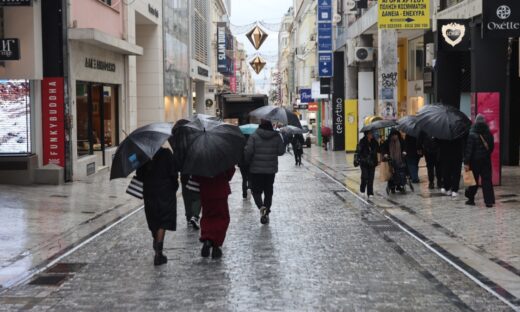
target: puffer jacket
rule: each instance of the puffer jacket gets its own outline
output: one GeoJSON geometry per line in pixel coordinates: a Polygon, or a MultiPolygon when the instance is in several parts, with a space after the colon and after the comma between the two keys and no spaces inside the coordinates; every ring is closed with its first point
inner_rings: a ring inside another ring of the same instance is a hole
{"type": "Polygon", "coordinates": [[[488,126],[484,123],[475,123],[472,127],[469,134],[466,144],[464,156],[464,163],[468,165],[475,161],[479,162],[483,161],[490,160],[490,156],[493,151],[494,147],[494,140],[493,136],[490,131],[488,126]],[[487,142],[489,150],[485,148],[485,146],[480,137],[481,134],[483,139],[487,142]]]}
{"type": "Polygon", "coordinates": [[[279,132],[271,130],[266,130],[259,127],[249,138],[246,145],[244,154],[246,162],[249,166],[249,173],[266,174],[273,174],[278,172],[278,157],[284,154],[285,150],[285,146],[279,132]]]}

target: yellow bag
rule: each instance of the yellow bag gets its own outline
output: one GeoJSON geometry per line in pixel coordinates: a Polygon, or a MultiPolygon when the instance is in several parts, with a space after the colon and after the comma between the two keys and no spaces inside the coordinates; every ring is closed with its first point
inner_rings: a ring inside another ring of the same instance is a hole
{"type": "Polygon", "coordinates": [[[465,171],[464,169],[463,176],[464,184],[466,187],[478,185],[477,184],[473,173],[472,170],[465,171]]]}
{"type": "Polygon", "coordinates": [[[385,182],[391,179],[392,175],[391,167],[389,166],[388,162],[384,161],[383,163],[382,161],[379,167],[379,178],[381,182],[385,182]]]}

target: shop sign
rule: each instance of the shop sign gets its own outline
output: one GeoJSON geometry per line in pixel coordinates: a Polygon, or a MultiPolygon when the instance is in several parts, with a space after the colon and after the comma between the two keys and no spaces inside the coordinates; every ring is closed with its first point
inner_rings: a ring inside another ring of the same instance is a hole
{"type": "Polygon", "coordinates": [[[344,87],[344,69],[343,71],[344,63],[344,52],[338,51],[334,53],[334,65],[336,74],[333,79],[333,90],[332,109],[333,139],[333,150],[345,150],[345,121],[344,96],[345,92],[344,87]]]}
{"type": "Polygon", "coordinates": [[[520,37],[520,1],[516,0],[483,0],[483,26],[484,32],[488,35],[498,37],[520,37]]]}
{"type": "Polygon", "coordinates": [[[312,96],[312,92],[311,89],[301,89],[299,90],[300,96],[300,102],[303,103],[308,103],[313,102],[312,96]]]}
{"type": "Polygon", "coordinates": [[[448,51],[467,51],[470,46],[470,35],[469,22],[466,20],[437,20],[438,24],[438,34],[439,50],[448,51]]]}
{"type": "Polygon", "coordinates": [[[500,92],[491,92],[487,93],[483,92],[476,93],[476,110],[478,114],[482,114],[484,116],[494,140],[494,148],[491,155],[492,169],[492,180],[494,185],[499,185],[501,178],[500,145],[500,92]]]}
{"type": "Polygon", "coordinates": [[[379,6],[378,11],[378,28],[383,29],[430,29],[430,0],[379,0],[378,3],[379,6]]]}
{"type": "Polygon", "coordinates": [[[332,52],[319,52],[318,55],[318,62],[319,76],[322,77],[332,77],[333,73],[332,52]]]}
{"type": "Polygon", "coordinates": [[[0,0],[0,6],[31,6],[32,4],[32,0],[0,0]]]}
{"type": "Polygon", "coordinates": [[[318,50],[321,51],[332,51],[332,23],[318,23],[318,50]]]}
{"type": "Polygon", "coordinates": [[[7,38],[3,39],[0,39],[0,61],[16,60],[20,60],[19,45],[19,40],[14,38],[7,38]]]}
{"type": "Polygon", "coordinates": [[[64,109],[64,77],[45,77],[42,81],[42,122],[43,156],[43,165],[54,164],[63,167],[65,166],[65,144],[64,109]]]}
{"type": "Polygon", "coordinates": [[[328,83],[329,87],[329,91],[330,91],[330,78],[321,78],[320,81],[314,81],[312,82],[311,91],[311,97],[314,99],[326,99],[330,96],[329,95],[330,92],[326,94],[322,94],[321,91],[321,82],[322,80],[326,80],[329,81],[328,83]]]}
{"type": "Polygon", "coordinates": [[[296,108],[301,109],[308,109],[308,104],[301,104],[296,108]]]}
{"type": "Polygon", "coordinates": [[[308,103],[308,111],[318,111],[318,103],[314,102],[310,102],[312,103],[308,103]]]}
{"type": "Polygon", "coordinates": [[[149,13],[157,18],[159,17],[159,12],[156,8],[152,7],[149,3],[148,5],[148,9],[149,13]]]}
{"type": "Polygon", "coordinates": [[[226,23],[224,22],[218,22],[217,25],[217,66],[218,72],[223,73],[229,73],[228,69],[226,57],[226,23]]]}
{"type": "Polygon", "coordinates": [[[198,74],[205,77],[209,77],[209,71],[206,69],[199,66],[198,66],[197,70],[198,74]]]}
{"type": "Polygon", "coordinates": [[[331,0],[318,0],[318,10],[317,8],[318,16],[318,22],[332,22],[332,5],[331,0]]]}
{"type": "Polygon", "coordinates": [[[116,70],[116,64],[114,63],[109,62],[86,57],[88,58],[85,58],[85,67],[104,71],[115,72],[116,70]]]}
{"type": "Polygon", "coordinates": [[[331,78],[327,78],[320,78],[320,93],[326,95],[326,98],[328,98],[328,96],[331,92],[331,78]]]}

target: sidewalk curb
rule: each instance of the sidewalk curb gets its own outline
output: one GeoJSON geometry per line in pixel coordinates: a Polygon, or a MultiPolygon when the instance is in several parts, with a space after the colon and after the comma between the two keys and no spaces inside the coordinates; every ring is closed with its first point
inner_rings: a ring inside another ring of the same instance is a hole
{"type": "MultiPolygon", "coordinates": [[[[364,198],[354,190],[326,171],[323,167],[332,169],[324,163],[316,159],[311,155],[307,155],[303,157],[309,164],[314,166],[321,171],[332,180],[340,185],[359,200],[380,213],[399,227],[399,228],[419,242],[449,264],[472,280],[481,287],[495,296],[514,310],[520,311],[520,277],[512,277],[512,272],[473,251],[468,247],[456,241],[432,226],[426,225],[435,239],[431,239],[424,235],[408,223],[413,223],[417,224],[423,221],[407,212],[408,216],[405,221],[404,210],[400,215],[398,208],[393,211],[388,211],[391,209],[380,207],[375,203],[364,198]],[[442,244],[457,246],[450,248],[442,248],[442,244]],[[461,247],[463,250],[458,251],[454,249],[461,247]],[[480,272],[485,272],[489,277],[482,273],[480,272]]],[[[393,207],[396,205],[389,201],[393,207]]],[[[345,175],[346,179],[352,180],[345,175]]]]}

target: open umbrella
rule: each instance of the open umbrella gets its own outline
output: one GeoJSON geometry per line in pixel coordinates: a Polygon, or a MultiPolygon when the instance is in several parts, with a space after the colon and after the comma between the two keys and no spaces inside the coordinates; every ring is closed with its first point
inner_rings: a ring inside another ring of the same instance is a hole
{"type": "Polygon", "coordinates": [[[245,143],[245,138],[238,127],[233,125],[214,120],[202,118],[195,118],[194,120],[179,126],[174,132],[172,140],[174,143],[174,156],[176,153],[181,161],[181,173],[210,177],[215,176],[235,165],[241,159],[245,143]]]}
{"type": "Polygon", "coordinates": [[[438,104],[429,104],[420,109],[417,115],[416,126],[417,127],[429,135],[439,139],[450,140],[460,138],[468,132],[471,125],[471,122],[467,116],[459,110],[454,107],[438,104]]]}
{"type": "Polygon", "coordinates": [[[154,123],[138,128],[128,135],[120,144],[117,149],[113,159],[111,168],[110,179],[126,177],[132,172],[140,167],[145,163],[150,160],[169,137],[170,137],[173,125],[170,123],[154,123]]]}
{"type": "Polygon", "coordinates": [[[397,122],[398,125],[395,127],[399,130],[409,135],[417,138],[419,136],[420,130],[417,126],[416,123],[417,118],[413,115],[409,115],[401,118],[397,122]]]}
{"type": "Polygon", "coordinates": [[[330,137],[332,135],[332,131],[331,128],[324,126],[322,127],[321,128],[321,135],[325,137],[330,137]]]}
{"type": "Polygon", "coordinates": [[[392,127],[396,126],[397,124],[395,120],[378,120],[364,126],[360,131],[361,132],[371,131],[385,128],[392,127]]]}
{"type": "Polygon", "coordinates": [[[300,134],[307,133],[308,131],[301,128],[290,125],[288,125],[281,128],[280,129],[281,132],[289,134],[300,134]]]}
{"type": "Polygon", "coordinates": [[[250,116],[263,119],[269,120],[272,122],[276,122],[281,123],[285,125],[290,125],[295,126],[301,128],[301,124],[297,115],[290,111],[284,107],[281,107],[269,105],[270,106],[263,106],[250,112],[250,116]]]}
{"type": "Polygon", "coordinates": [[[257,124],[247,124],[239,126],[241,132],[245,135],[250,135],[255,132],[259,125],[257,124]]]}

